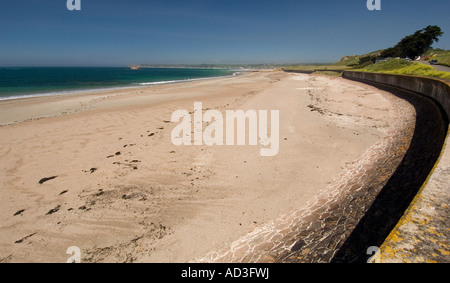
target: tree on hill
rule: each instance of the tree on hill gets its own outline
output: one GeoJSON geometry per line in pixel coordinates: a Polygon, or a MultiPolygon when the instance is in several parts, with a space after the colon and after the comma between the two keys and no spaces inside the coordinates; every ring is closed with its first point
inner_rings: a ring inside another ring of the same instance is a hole
{"type": "Polygon", "coordinates": [[[443,35],[440,27],[431,25],[421,30],[417,31],[413,34],[405,37],[396,45],[383,51],[381,54],[382,57],[394,57],[409,58],[413,59],[416,57],[421,55],[426,52],[430,48],[433,43],[439,41],[439,37],[443,35]]]}

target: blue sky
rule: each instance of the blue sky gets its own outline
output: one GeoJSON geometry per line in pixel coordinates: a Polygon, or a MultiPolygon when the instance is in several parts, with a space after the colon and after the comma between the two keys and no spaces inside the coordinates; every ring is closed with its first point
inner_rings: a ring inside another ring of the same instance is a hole
{"type": "Polygon", "coordinates": [[[382,11],[369,11],[366,7],[366,0],[294,0],[144,0],[81,0],[81,11],[69,11],[66,7],[66,0],[0,0],[0,66],[122,66],[132,64],[160,64],[183,63],[187,64],[210,63],[321,63],[338,61],[344,55],[361,54],[395,45],[401,38],[429,25],[439,25],[445,33],[435,47],[450,49],[450,0],[429,0],[425,1],[409,0],[381,0],[382,11]]]}

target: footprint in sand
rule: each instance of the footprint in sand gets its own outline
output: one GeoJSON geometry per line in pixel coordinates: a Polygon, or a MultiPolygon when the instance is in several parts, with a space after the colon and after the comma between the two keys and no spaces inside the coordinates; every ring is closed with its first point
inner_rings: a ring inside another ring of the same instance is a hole
{"type": "Polygon", "coordinates": [[[95,172],[95,171],[99,169],[96,168],[92,168],[88,170],[81,170],[85,173],[86,173],[90,172],[91,174],[95,172]]]}
{"type": "Polygon", "coordinates": [[[21,215],[25,210],[26,209],[22,209],[22,210],[17,211],[13,216],[21,215]]]}
{"type": "Polygon", "coordinates": [[[59,176],[51,176],[53,177],[48,177],[42,178],[39,182],[39,184],[43,184],[43,183],[56,178],[59,176]]]}
{"type": "Polygon", "coordinates": [[[46,215],[50,215],[54,213],[58,212],[61,206],[59,205],[57,206],[49,211],[49,212],[46,213],[46,215]]]}

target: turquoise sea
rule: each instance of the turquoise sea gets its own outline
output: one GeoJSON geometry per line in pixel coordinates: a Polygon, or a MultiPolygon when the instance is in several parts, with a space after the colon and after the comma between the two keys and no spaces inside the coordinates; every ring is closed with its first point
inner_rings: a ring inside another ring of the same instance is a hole
{"type": "Polygon", "coordinates": [[[4,67],[0,69],[0,100],[15,98],[26,96],[39,96],[61,94],[93,89],[103,89],[108,88],[140,86],[156,84],[171,83],[181,81],[191,80],[232,75],[234,71],[222,69],[203,69],[181,68],[144,68],[136,70],[132,70],[128,68],[116,67],[8,67],[4,67]]]}

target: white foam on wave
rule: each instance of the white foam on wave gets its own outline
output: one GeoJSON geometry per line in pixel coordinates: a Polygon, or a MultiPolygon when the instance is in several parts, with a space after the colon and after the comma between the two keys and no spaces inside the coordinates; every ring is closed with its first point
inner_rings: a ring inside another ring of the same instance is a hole
{"type": "Polygon", "coordinates": [[[139,83],[140,86],[154,85],[169,84],[174,83],[178,83],[187,82],[204,80],[211,79],[221,78],[234,76],[237,74],[239,74],[239,72],[236,72],[230,75],[221,76],[211,77],[207,77],[191,79],[172,80],[168,81],[164,81],[148,82],[139,83]]]}
{"type": "Polygon", "coordinates": [[[10,96],[0,97],[0,101],[17,99],[32,98],[44,97],[55,96],[65,95],[84,94],[92,92],[103,91],[107,91],[125,89],[130,89],[140,87],[138,86],[124,86],[122,87],[98,88],[92,89],[77,90],[57,91],[43,93],[39,93],[20,95],[14,95],[10,96]]]}
{"type": "Polygon", "coordinates": [[[176,80],[164,81],[148,82],[138,83],[130,86],[126,86],[103,88],[99,88],[79,90],[55,91],[51,92],[30,94],[20,95],[14,95],[10,96],[0,97],[0,101],[17,99],[32,98],[51,96],[67,95],[80,94],[84,94],[92,92],[103,91],[119,90],[128,89],[138,88],[144,86],[168,84],[178,83],[211,79],[229,77],[234,76],[240,73],[232,73],[234,74],[223,76],[188,79],[176,80]]]}

